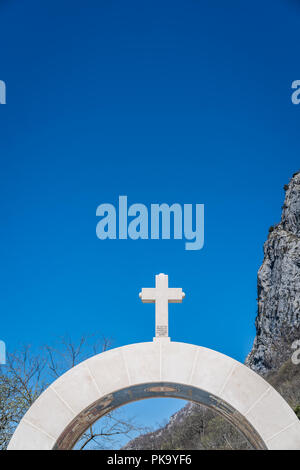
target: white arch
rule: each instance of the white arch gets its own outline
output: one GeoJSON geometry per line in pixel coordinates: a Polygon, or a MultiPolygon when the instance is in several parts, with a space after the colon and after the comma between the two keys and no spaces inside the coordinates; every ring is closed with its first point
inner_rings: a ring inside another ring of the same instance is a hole
{"type": "Polygon", "coordinates": [[[265,380],[245,366],[229,357],[209,349],[189,344],[159,340],[154,342],[134,344],[110,350],[90,358],[68,371],[47,388],[27,412],[18,426],[7,449],[40,449],[71,448],[82,432],[91,423],[110,410],[124,403],[154,396],[172,396],[184,398],[203,403],[217,410],[242,430],[256,448],[279,449],[300,449],[300,421],[286,402],[265,380]]]}

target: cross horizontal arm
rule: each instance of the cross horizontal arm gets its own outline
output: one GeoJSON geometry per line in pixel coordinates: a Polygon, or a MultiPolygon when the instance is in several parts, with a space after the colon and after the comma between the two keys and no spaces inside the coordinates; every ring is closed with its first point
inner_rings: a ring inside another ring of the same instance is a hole
{"type": "Polygon", "coordinates": [[[181,303],[184,297],[185,297],[185,293],[182,292],[182,288],[168,288],[168,297],[169,303],[181,303]]]}
{"type": "Polygon", "coordinates": [[[143,303],[154,303],[156,299],[156,289],[154,288],[142,288],[142,290],[140,294],[139,295],[143,303]]]}

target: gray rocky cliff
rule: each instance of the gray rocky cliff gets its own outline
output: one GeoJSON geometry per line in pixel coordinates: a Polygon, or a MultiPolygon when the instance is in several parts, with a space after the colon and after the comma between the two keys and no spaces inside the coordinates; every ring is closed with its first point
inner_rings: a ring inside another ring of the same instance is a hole
{"type": "Polygon", "coordinates": [[[286,193],[282,215],[281,222],[270,229],[268,238],[264,245],[264,257],[263,262],[258,272],[257,284],[258,296],[258,312],[256,320],[256,337],[251,351],[246,360],[246,364],[258,373],[265,374],[272,370],[276,369],[286,360],[290,357],[293,351],[291,347],[293,341],[300,338],[300,172],[297,172],[285,187],[286,193]]]}

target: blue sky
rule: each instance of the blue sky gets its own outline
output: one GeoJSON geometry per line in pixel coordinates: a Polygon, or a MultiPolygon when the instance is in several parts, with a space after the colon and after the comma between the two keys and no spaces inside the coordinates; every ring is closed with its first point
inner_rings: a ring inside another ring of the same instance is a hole
{"type": "Polygon", "coordinates": [[[161,272],[169,274],[170,285],[183,288],[186,295],[183,304],[170,306],[170,335],[172,339],[211,347],[244,362],[253,340],[256,309],[256,275],[263,258],[262,248],[270,225],[279,221],[284,195],[283,186],[299,167],[299,141],[300,107],[291,103],[291,82],[300,78],[300,63],[298,51],[300,24],[300,2],[295,0],[242,1],[113,1],[1,0],[0,5],[0,78],[7,84],[7,105],[0,105],[1,210],[0,253],[1,259],[0,282],[1,337],[11,350],[21,343],[39,346],[67,333],[76,339],[83,333],[99,332],[114,339],[114,346],[152,340],[154,333],[154,306],[141,304],[138,294],[141,288],[154,286],[154,275],[161,272]],[[205,247],[199,251],[185,251],[183,241],[153,240],[99,240],[96,236],[96,207],[102,203],[117,203],[118,195],[128,195],[128,203],[205,203],[205,247]]]}

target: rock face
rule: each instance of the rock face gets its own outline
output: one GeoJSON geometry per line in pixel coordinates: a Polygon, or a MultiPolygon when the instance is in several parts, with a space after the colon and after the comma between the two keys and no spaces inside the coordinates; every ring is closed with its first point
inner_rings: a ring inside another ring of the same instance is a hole
{"type": "Polygon", "coordinates": [[[258,272],[257,288],[258,292],[258,314],[256,320],[256,336],[252,350],[246,360],[246,364],[260,374],[265,374],[277,368],[292,355],[291,345],[295,339],[300,339],[300,171],[294,175],[289,184],[285,186],[286,194],[282,215],[281,222],[270,229],[268,238],[264,245],[264,260],[258,272]]]}

